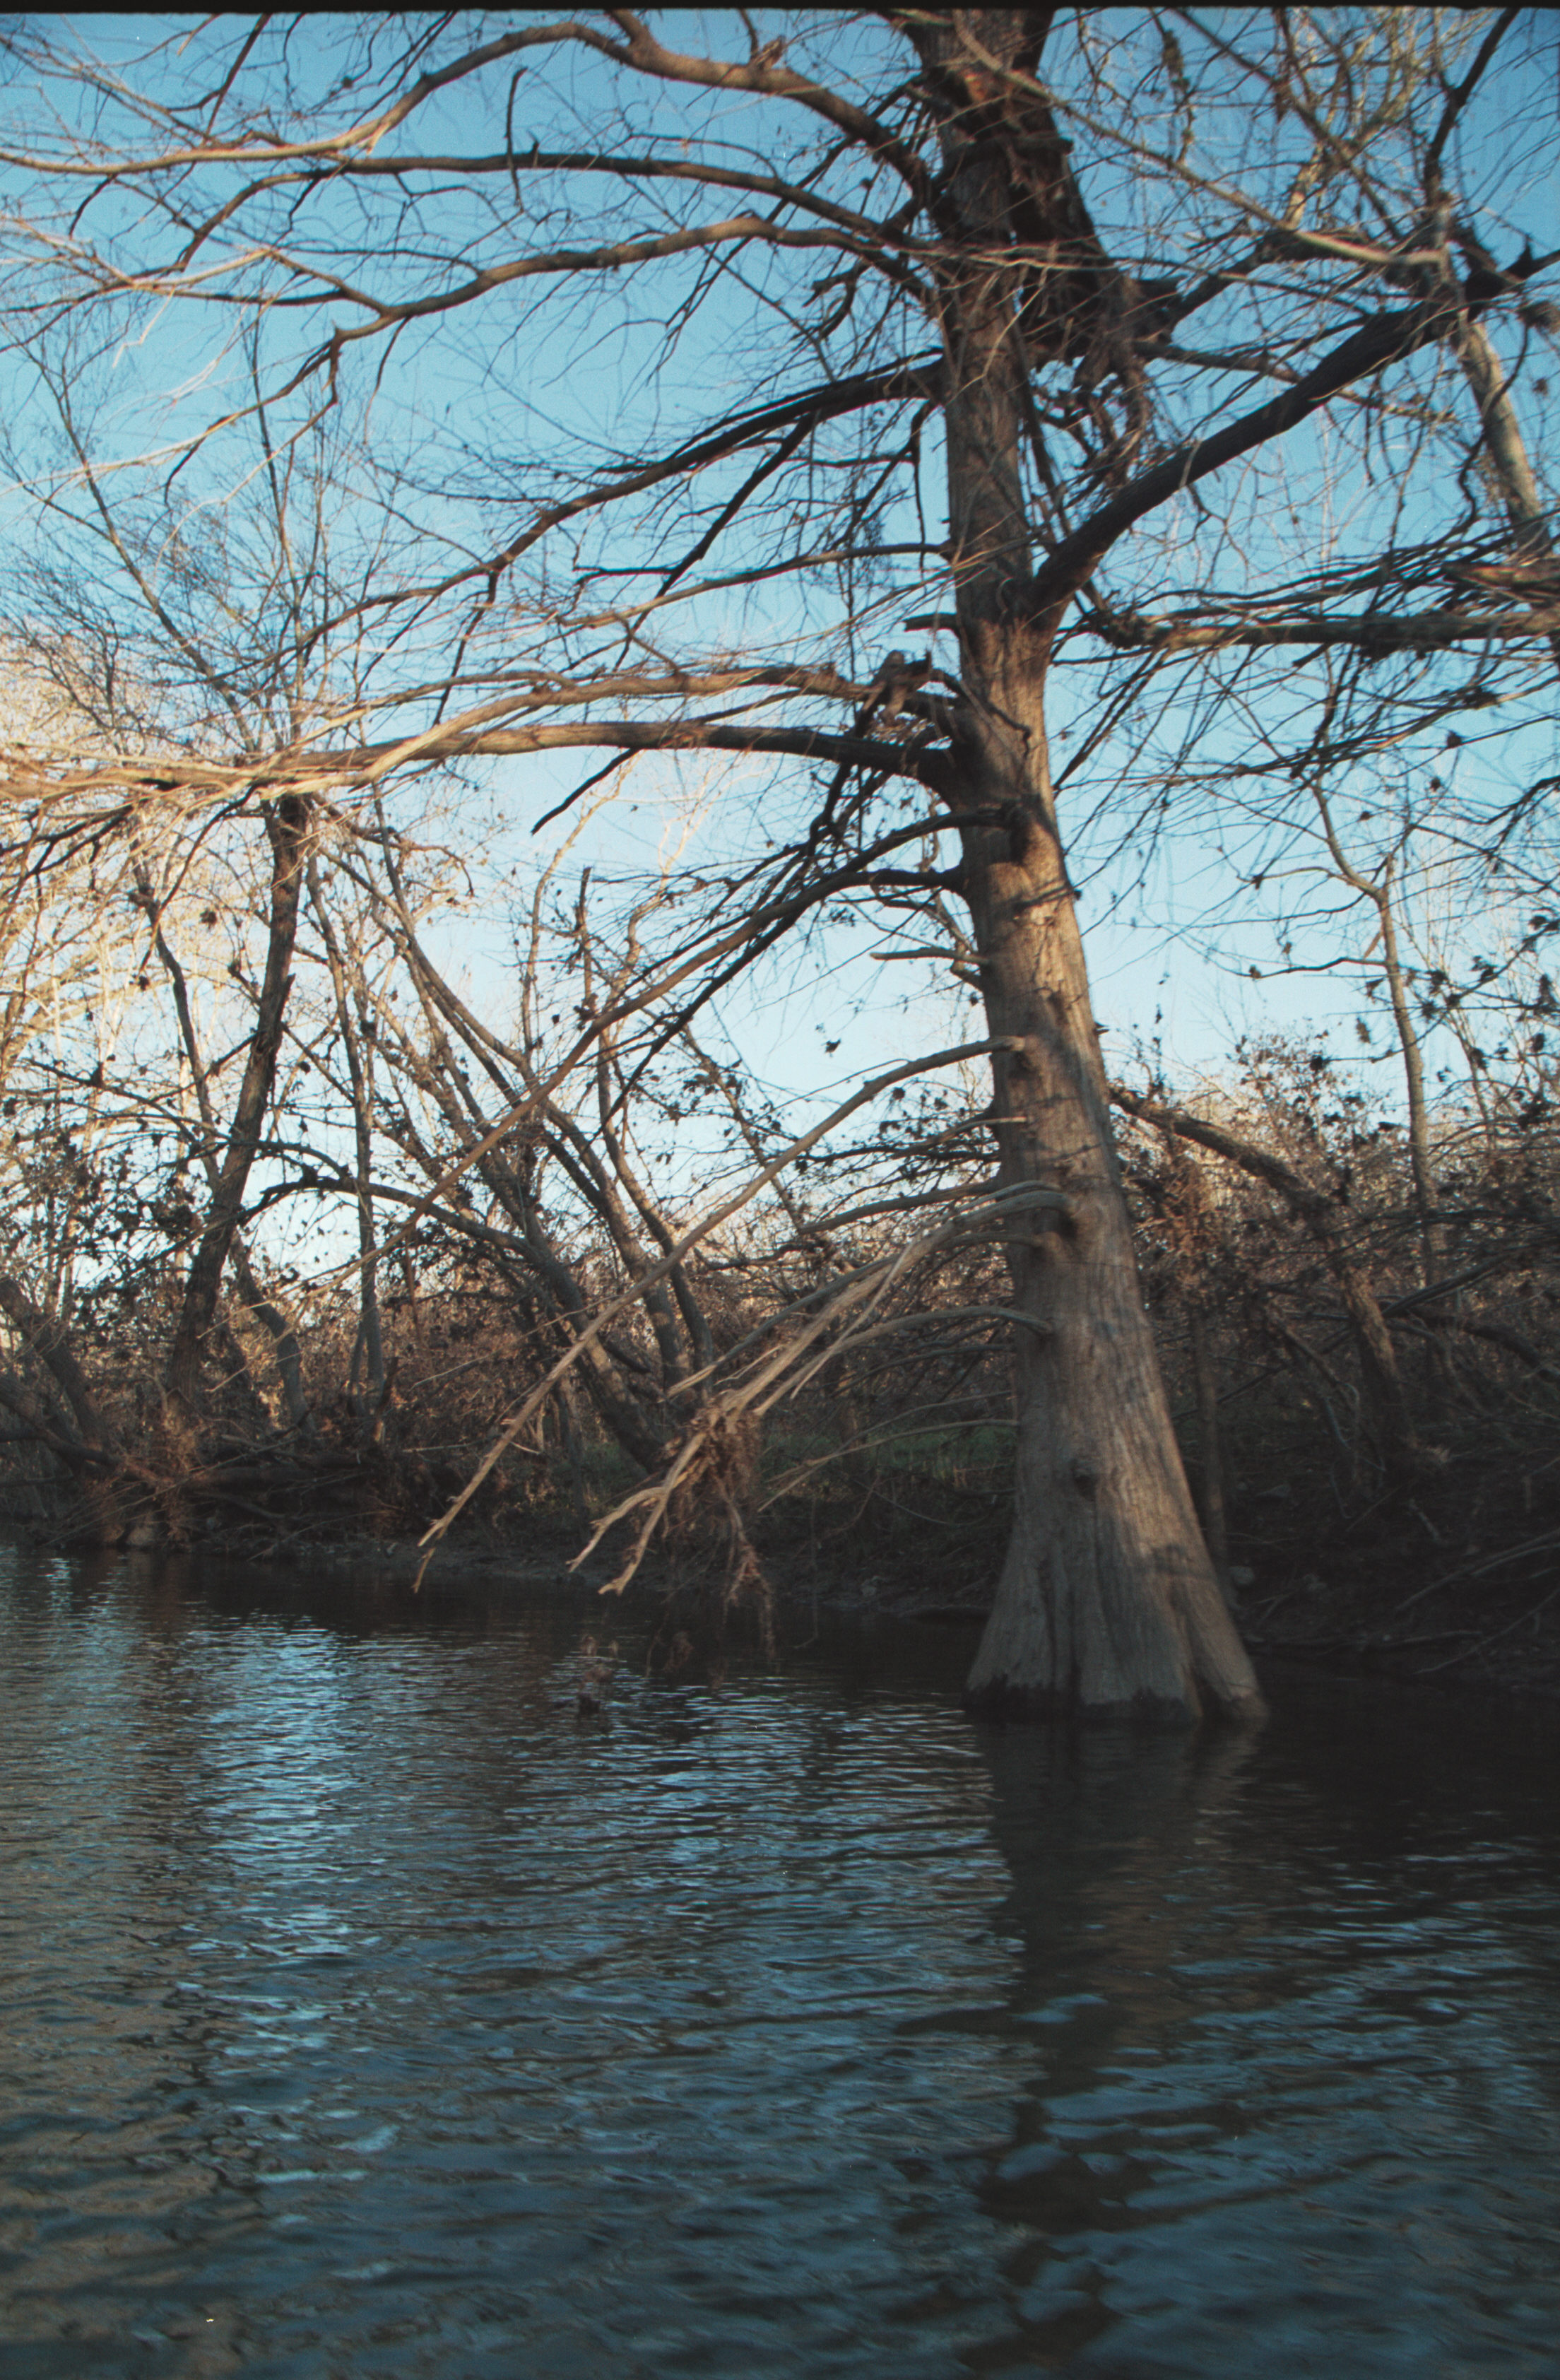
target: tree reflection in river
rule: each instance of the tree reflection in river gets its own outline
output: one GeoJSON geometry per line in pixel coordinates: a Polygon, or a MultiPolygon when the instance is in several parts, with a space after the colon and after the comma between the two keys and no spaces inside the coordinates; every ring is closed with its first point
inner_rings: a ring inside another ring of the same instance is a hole
{"type": "Polygon", "coordinates": [[[1560,2312],[1549,2188],[1559,2143],[1554,1755],[1516,1757],[1502,1726],[1447,1736],[1379,1690],[1289,1689],[1261,1740],[979,1733],[968,1725],[941,1639],[848,1633],[771,1672],[734,1663],[724,1691],[622,1670],[607,1719],[577,1724],[578,1600],[412,1599],[385,1584],[69,1564],[0,1555],[0,2323],[7,2375],[162,2373],[510,2374],[923,2375],[1039,2368],[1148,2380],[1297,2372],[1547,2375],[1560,2312]]]}
{"type": "Polygon", "coordinates": [[[1256,2368],[1383,2372],[1542,2371],[1553,2348],[1556,2224],[1541,2175],[1560,2151],[1560,2075],[1553,1997],[1554,1844],[1538,1797],[1553,1793],[1553,1751],[1515,1770],[1472,1726],[1452,1760],[1437,1706],[1331,1683],[1289,1686],[1274,1734],[1183,1741],[1016,1732],[982,1738],[993,1785],[992,1827],[1013,1882],[998,1919],[1022,1944],[1013,2021],[1034,2030],[1035,2069],[980,2199],[1011,2231],[1002,2268],[1011,2327],[980,2362],[1106,2374],[1234,2374],[1256,2368]],[[1493,1810],[1468,1792],[1480,1773],[1493,1810]]]}

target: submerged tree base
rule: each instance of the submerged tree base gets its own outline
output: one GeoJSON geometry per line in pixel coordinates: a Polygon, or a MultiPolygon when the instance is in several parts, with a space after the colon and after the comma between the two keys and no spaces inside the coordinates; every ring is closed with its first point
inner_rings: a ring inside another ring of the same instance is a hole
{"type": "Polygon", "coordinates": [[[1061,1685],[1022,1682],[1008,1674],[993,1674],[989,1664],[978,1661],[963,1696],[966,1708],[975,1718],[1005,1724],[1072,1724],[1089,1727],[1188,1730],[1203,1725],[1261,1726],[1268,1716],[1267,1706],[1253,1677],[1248,1686],[1215,1694],[1189,1680],[1182,1688],[1168,1690],[1143,1685],[1119,1694],[1088,1694],[1076,1674],[1061,1685]]]}
{"type": "Polygon", "coordinates": [[[1154,1730],[1190,1730],[1210,1716],[1224,1721],[1237,1716],[1251,1725],[1260,1723],[1267,1714],[1260,1696],[1249,1711],[1238,1714],[1221,1710],[1208,1714],[1185,1698],[1141,1692],[1125,1700],[1084,1704],[1075,1691],[1019,1686],[1003,1678],[967,1688],[963,1701],[971,1717],[980,1721],[1003,1725],[1068,1724],[1103,1728],[1127,1726],[1154,1730]]]}

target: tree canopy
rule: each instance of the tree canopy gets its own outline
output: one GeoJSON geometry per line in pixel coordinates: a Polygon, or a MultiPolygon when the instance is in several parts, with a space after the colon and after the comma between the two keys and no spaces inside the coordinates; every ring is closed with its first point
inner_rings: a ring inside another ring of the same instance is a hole
{"type": "MultiPolygon", "coordinates": [[[[925,1055],[926,1075],[990,1059],[991,1096],[841,1169],[834,1211],[936,1213],[1002,1254],[1008,1286],[975,1302],[1015,1332],[1017,1520],[976,1683],[998,1703],[1242,1712],[1258,1699],[1190,1503],[1140,1295],[1077,907],[1082,878],[1151,901],[1156,854],[1197,843],[1208,929],[1271,916],[1296,965],[1336,911],[1371,918],[1409,1098],[1427,1274],[1440,1264],[1411,986],[1395,940],[1409,879],[1518,922],[1493,960],[1464,943],[1419,996],[1449,1017],[1461,967],[1533,1004],[1548,909],[1560,583],[1543,433],[1555,266],[1546,25],[1528,11],[1015,10],[305,18],[30,24],[12,34],[4,125],[16,535],[9,599],[18,670],[56,706],[9,757],[17,884],[113,867],[160,958],[206,1180],[169,1329],[159,1462],[198,1466],[223,1286],[275,1169],[268,1142],[308,918],[321,1016],[346,1135],[333,1158],[364,1283],[429,1214],[498,1262],[550,1354],[490,1448],[487,1471],[578,1374],[647,1479],[623,1509],[645,1528],[698,1477],[723,1479],[756,1415],[869,1323],[920,1240],[861,1258],[788,1171],[918,1076],[913,1062],[788,1131],[698,1038],[755,969],[861,926],[979,1016],[925,1055]],[[774,1182],[823,1281],[723,1345],[686,1267],[716,1224],[649,1182],[635,1135],[696,1131],[696,1081],[728,1105],[754,1181],[717,1204],[725,1220],[774,1182]],[[231,1102],[220,1116],[165,918],[227,837],[249,854],[259,931],[231,1102]],[[435,922],[486,849],[470,822],[491,786],[527,812],[540,860],[510,1004],[478,1014],[435,922]],[[641,864],[611,825],[615,795],[664,802],[696,766],[707,804],[691,844],[641,864]],[[570,1269],[534,1172],[544,1158],[614,1251],[610,1295],[570,1269]],[[619,1322],[642,1315],[670,1403],[648,1411],[619,1322]],[[560,857],[587,820],[595,880],[565,898],[560,857]],[[405,983],[410,1032],[369,987],[377,963],[405,983]]],[[[1332,1235],[1379,1462],[1400,1487],[1422,1455],[1378,1299],[1332,1235]]],[[[352,1362],[384,1403],[379,1318],[369,1298],[352,1362]]],[[[238,1294],[284,1354],[290,1329],[253,1275],[238,1294]]]]}

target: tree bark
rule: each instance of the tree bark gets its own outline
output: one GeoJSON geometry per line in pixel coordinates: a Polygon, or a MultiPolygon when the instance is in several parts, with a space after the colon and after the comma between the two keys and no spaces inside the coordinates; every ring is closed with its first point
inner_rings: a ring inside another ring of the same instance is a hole
{"type": "MultiPolygon", "coordinates": [[[[1521,564],[1542,565],[1554,558],[1549,515],[1530,463],[1510,393],[1510,382],[1490,336],[1477,318],[1469,312],[1458,324],[1453,342],[1479,406],[1486,452],[1512,528],[1515,552],[1521,564]]],[[[1551,638],[1551,650],[1560,664],[1560,637],[1551,638]]]]}
{"type": "MultiPolygon", "coordinates": [[[[1000,116],[1002,84],[966,48],[967,30],[1001,70],[1034,62],[1046,16],[986,9],[911,26],[944,119],[950,260],[942,283],[949,523],[963,681],[944,795],[955,813],[997,810],[1007,822],[964,829],[960,888],[969,905],[989,1030],[1020,1045],[995,1060],[994,1121],[1003,1184],[1035,1184],[1065,1193],[1065,1212],[1014,1226],[1007,1251],[1020,1312],[1015,1518],[995,1605],[968,1683],[976,1707],[1029,1716],[1141,1717],[1188,1723],[1204,1713],[1260,1716],[1263,1699],[1212,1568],[1184,1475],[1137,1274],[1075,908],[1052,793],[1043,708],[1049,642],[1026,602],[1032,552],[1021,464],[1037,299],[1001,263],[1011,237],[1012,184],[1000,116]]],[[[1064,347],[1078,337],[1078,310],[1099,258],[1047,109],[1030,101],[1026,207],[1054,203],[1058,302],[1070,309],[1048,344],[1064,347]]]]}

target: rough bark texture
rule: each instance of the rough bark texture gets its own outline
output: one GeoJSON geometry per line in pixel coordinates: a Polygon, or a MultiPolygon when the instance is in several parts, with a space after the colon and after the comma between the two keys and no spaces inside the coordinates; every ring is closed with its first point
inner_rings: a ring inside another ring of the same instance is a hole
{"type": "MultiPolygon", "coordinates": [[[[995,1102],[1003,1183],[1035,1182],[1066,1194],[1067,1213],[1015,1228],[1010,1252],[1016,1305],[1039,1326],[1021,1334],[1015,1523],[994,1611],[969,1682],[976,1700],[998,1707],[1194,1718],[1206,1705],[1229,1713],[1255,1712],[1261,1700],[1202,1538],[1179,1454],[1137,1272],[1130,1222],[1114,1154],[1080,938],[1058,840],[1043,822],[1050,804],[1038,718],[1025,740],[1043,766],[1027,786],[1009,851],[971,851],[966,874],[991,1031],[1022,1037],[1022,1053],[998,1062],[995,1102]]],[[[1009,784],[1023,772],[1018,753],[1009,750],[1009,784]]],[[[1013,716],[1017,689],[1007,686],[1002,708],[1013,716]]]]}
{"type": "Polygon", "coordinates": [[[983,10],[912,27],[943,123],[949,182],[944,226],[954,257],[942,285],[949,507],[963,688],[945,794],[954,811],[998,811],[1004,826],[969,825],[962,837],[961,889],[970,907],[990,1031],[1021,1045],[994,1062],[1000,1178],[1064,1192],[1066,1210],[1015,1225],[1009,1250],[1016,1303],[1031,1326],[1019,1332],[1016,1518],[995,1605],[969,1683],[976,1706],[1017,1713],[1191,1721],[1206,1711],[1255,1717],[1263,1701],[1204,1548],[1177,1447],[1143,1298],[1111,1130],[1079,928],[1052,796],[1043,711],[1047,644],[1026,600],[1032,555],[1021,468],[1030,354],[1077,346],[1091,283],[1103,286],[1099,252],[1044,99],[1008,76],[1034,64],[1049,18],[1044,13],[983,10]],[[1054,286],[1069,320],[1037,347],[1037,294],[1002,263],[1019,207],[1029,247],[1049,192],[1056,230],[1054,286]]]}

